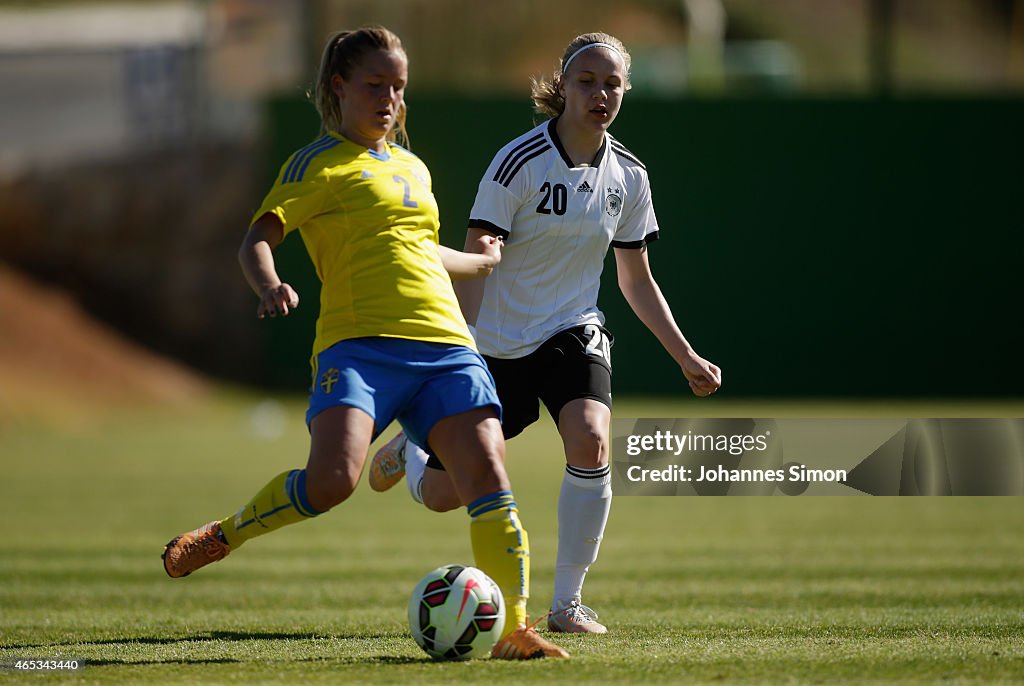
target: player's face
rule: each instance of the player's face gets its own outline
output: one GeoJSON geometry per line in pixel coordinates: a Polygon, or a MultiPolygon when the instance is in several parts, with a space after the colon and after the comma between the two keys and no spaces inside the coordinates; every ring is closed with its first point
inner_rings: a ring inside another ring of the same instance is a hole
{"type": "Polygon", "coordinates": [[[371,148],[379,148],[394,125],[404,98],[404,91],[408,78],[407,58],[401,53],[381,50],[375,50],[366,54],[352,70],[347,80],[336,74],[332,79],[333,89],[339,100],[342,117],[342,134],[351,140],[371,148]]]}
{"type": "Polygon", "coordinates": [[[625,69],[623,60],[618,53],[607,48],[595,47],[580,53],[570,64],[568,73],[563,77],[560,89],[565,99],[565,110],[563,115],[571,125],[590,130],[606,130],[618,114],[625,86],[625,69]]]}

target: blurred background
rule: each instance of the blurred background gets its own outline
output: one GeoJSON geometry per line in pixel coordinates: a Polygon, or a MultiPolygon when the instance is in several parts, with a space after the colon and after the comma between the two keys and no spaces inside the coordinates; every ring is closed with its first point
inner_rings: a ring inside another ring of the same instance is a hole
{"type": "MultiPolygon", "coordinates": [[[[279,250],[280,271],[304,300],[288,320],[260,321],[234,256],[248,221],[287,155],[316,137],[320,123],[306,98],[326,36],[335,30],[379,22],[401,35],[410,58],[409,125],[412,148],[431,168],[442,215],[442,242],[460,247],[479,176],[499,147],[537,122],[528,98],[530,77],[551,72],[574,35],[600,29],[620,37],[633,54],[633,87],[612,130],[649,168],[662,237],[650,250],[654,272],[690,342],[725,371],[723,395],[741,398],[887,398],[1020,399],[1024,394],[1021,264],[1024,252],[1024,0],[506,0],[210,0],[169,2],[5,2],[0,12],[0,420],[62,405],[190,399],[223,382],[302,392],[308,384],[308,359],[317,309],[317,282],[296,233],[279,250]]],[[[619,296],[610,259],[601,304],[618,339],[614,350],[617,392],[678,395],[687,391],[680,374],[619,296]]]]}

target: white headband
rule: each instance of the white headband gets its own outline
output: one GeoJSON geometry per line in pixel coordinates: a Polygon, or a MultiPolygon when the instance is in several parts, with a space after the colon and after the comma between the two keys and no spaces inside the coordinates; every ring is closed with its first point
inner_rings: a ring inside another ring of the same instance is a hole
{"type": "Polygon", "coordinates": [[[579,54],[591,48],[600,47],[607,48],[622,56],[621,52],[613,45],[602,42],[593,42],[583,46],[578,49],[564,61],[562,68],[562,74],[565,75],[570,64],[579,54]]]}

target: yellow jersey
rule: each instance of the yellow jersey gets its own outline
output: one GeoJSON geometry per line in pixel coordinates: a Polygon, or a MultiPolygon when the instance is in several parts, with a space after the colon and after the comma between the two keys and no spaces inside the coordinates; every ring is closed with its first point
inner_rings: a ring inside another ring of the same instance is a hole
{"type": "Polygon", "coordinates": [[[373,152],[331,131],[289,157],[252,221],[270,212],[281,220],[285,235],[298,229],[323,287],[312,358],[339,341],[362,337],[391,337],[475,347],[439,253],[439,217],[428,168],[417,156],[390,142],[385,153],[373,152]]]}

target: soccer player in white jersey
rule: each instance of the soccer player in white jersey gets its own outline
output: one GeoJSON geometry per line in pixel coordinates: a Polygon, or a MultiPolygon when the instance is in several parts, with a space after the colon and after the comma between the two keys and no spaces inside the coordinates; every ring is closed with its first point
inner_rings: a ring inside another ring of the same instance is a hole
{"type": "MultiPolygon", "coordinates": [[[[502,427],[506,438],[514,437],[539,418],[539,401],[543,402],[556,422],[564,447],[566,465],[558,507],[559,542],[553,601],[547,624],[553,632],[606,633],[595,612],[580,602],[584,578],[597,556],[610,511],[609,435],[611,411],[611,335],[597,306],[601,272],[608,249],[614,248],[619,286],[629,305],[677,363],[694,394],[704,397],[721,387],[721,369],[698,355],[682,334],[650,270],[646,246],[660,236],[645,165],[608,132],[629,86],[630,55],[618,39],[600,32],[576,37],[568,46],[554,78],[535,81],[532,94],[536,109],[549,119],[499,150],[480,182],[467,233],[466,250],[473,250],[482,236],[491,235],[504,238],[502,260],[487,279],[457,283],[460,304],[469,321],[476,321],[476,339],[496,383],[503,408],[502,427]]],[[[386,490],[407,474],[411,494],[431,510],[444,511],[458,507],[458,496],[436,457],[399,434],[377,453],[371,465],[370,484],[376,490],[386,490]]]]}

